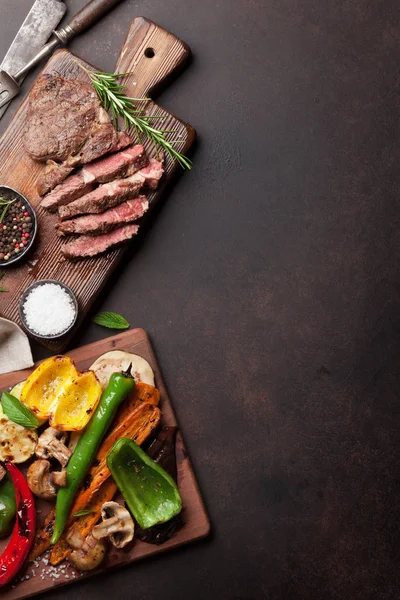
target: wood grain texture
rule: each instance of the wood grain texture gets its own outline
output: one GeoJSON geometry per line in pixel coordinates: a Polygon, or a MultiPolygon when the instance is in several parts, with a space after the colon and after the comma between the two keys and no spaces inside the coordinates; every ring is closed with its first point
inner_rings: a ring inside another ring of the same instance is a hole
{"type": "MultiPolygon", "coordinates": [[[[43,580],[40,575],[49,569],[40,561],[39,566],[29,565],[25,571],[21,573],[20,578],[29,577],[18,583],[14,588],[10,587],[3,591],[1,596],[3,600],[16,600],[40,593],[106,571],[182,545],[205,537],[209,534],[210,526],[208,518],[180,431],[177,438],[177,454],[178,482],[183,504],[183,527],[167,542],[160,546],[151,545],[136,540],[133,545],[121,551],[111,548],[103,567],[89,574],[80,574],[68,565],[57,581],[46,575],[43,580]]],[[[162,413],[161,426],[177,425],[176,418],[163,381],[160,370],[148,337],[143,329],[135,329],[68,352],[81,370],[88,368],[98,356],[111,350],[119,349],[135,353],[148,360],[155,373],[155,383],[161,394],[160,407],[162,413]]],[[[0,375],[0,390],[4,390],[27,377],[32,369],[0,375]]],[[[41,512],[38,516],[42,523],[51,505],[41,501],[38,505],[41,512]]],[[[2,540],[0,547],[0,554],[6,543],[2,540]]]]}
{"type": "MultiPolygon", "coordinates": [[[[72,263],[63,258],[60,251],[62,241],[57,236],[54,229],[57,217],[37,207],[39,231],[31,256],[20,266],[2,268],[5,276],[2,282],[9,292],[0,296],[0,315],[20,324],[18,309],[19,300],[24,289],[35,281],[42,279],[57,279],[70,286],[77,296],[80,310],[75,330],[55,341],[37,340],[55,352],[61,352],[66,346],[125,252],[129,251],[129,244],[108,252],[101,256],[72,263]]],[[[186,44],[173,35],[151,21],[139,17],[133,20],[116,66],[116,72],[130,72],[125,81],[129,95],[136,97],[147,96],[164,85],[183,65],[190,53],[186,44]],[[151,59],[145,54],[153,55],[151,59]]],[[[35,183],[44,165],[34,161],[25,152],[23,146],[24,123],[29,99],[29,93],[0,141],[0,182],[16,189],[26,196],[36,208],[40,200],[35,189],[35,183]]],[[[148,114],[163,116],[163,128],[174,131],[172,138],[182,140],[175,147],[185,154],[195,139],[194,129],[150,100],[146,110],[148,114]]],[[[66,50],[59,50],[49,60],[43,71],[87,82],[87,74],[78,66],[77,60],[92,68],[66,50]]],[[[176,162],[167,156],[165,175],[160,188],[148,196],[150,207],[146,220],[150,216],[166,185],[178,167],[176,162]]],[[[151,143],[145,141],[144,145],[150,157],[157,152],[151,143]]]]}

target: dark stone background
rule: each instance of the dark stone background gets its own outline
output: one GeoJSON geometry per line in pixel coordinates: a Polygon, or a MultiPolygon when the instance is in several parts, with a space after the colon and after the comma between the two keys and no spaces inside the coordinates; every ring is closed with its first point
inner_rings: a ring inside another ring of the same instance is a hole
{"type": "MultiPolygon", "coordinates": [[[[194,170],[177,181],[136,252],[110,283],[97,307],[123,313],[134,326],[144,327],[151,335],[176,408],[213,524],[213,536],[207,541],[47,595],[46,599],[114,598],[193,600],[261,600],[390,600],[399,597],[398,570],[399,469],[398,422],[400,346],[399,117],[399,42],[400,10],[397,0],[218,0],[126,1],[110,16],[71,46],[73,51],[105,70],[112,70],[131,18],[143,14],[174,32],[192,45],[194,62],[161,97],[159,102],[195,126],[199,134],[194,170]]],[[[31,0],[1,0],[0,49],[3,55],[31,4],[31,0]]],[[[88,321],[73,341],[76,346],[96,340],[108,334],[88,321]]],[[[70,0],[71,12],[83,5],[83,0],[70,0]]],[[[0,123],[2,130],[14,111],[10,110],[0,123]]],[[[36,347],[37,359],[46,352],[36,347]]]]}

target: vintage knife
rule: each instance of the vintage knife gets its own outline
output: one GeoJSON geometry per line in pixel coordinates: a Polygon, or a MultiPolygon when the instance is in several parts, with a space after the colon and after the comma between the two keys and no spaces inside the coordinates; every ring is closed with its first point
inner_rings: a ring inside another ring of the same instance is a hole
{"type": "MultiPolygon", "coordinates": [[[[34,58],[47,41],[65,14],[67,9],[63,1],[59,0],[36,0],[13,41],[3,61],[0,66],[0,70],[5,71],[13,76],[20,71],[28,62],[34,58]]],[[[9,102],[6,105],[0,108],[0,119],[8,107],[9,102]]],[[[23,75],[19,80],[20,84],[24,77],[23,75]]]]}
{"type": "Polygon", "coordinates": [[[0,70],[0,109],[22,91],[18,82],[35,66],[52,53],[57,46],[68,43],[74,37],[84,32],[102,16],[122,0],[90,0],[64,27],[54,31],[53,36],[49,42],[43,46],[35,56],[16,73],[12,75],[8,72],[4,70],[0,70]]]}

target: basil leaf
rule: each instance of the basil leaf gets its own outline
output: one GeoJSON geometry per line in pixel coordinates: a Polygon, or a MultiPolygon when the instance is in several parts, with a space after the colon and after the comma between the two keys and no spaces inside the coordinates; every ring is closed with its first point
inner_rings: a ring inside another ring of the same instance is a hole
{"type": "Polygon", "coordinates": [[[40,423],[36,416],[17,398],[8,392],[3,392],[1,398],[1,403],[4,414],[8,417],[8,419],[24,427],[34,429],[39,428],[40,423]]]}
{"type": "Polygon", "coordinates": [[[71,516],[78,518],[79,517],[85,516],[91,514],[95,513],[94,512],[93,510],[84,509],[79,511],[78,511],[71,516]]]}
{"type": "Polygon", "coordinates": [[[118,313],[104,311],[99,313],[93,317],[92,321],[97,324],[107,328],[114,329],[126,329],[130,327],[130,325],[126,319],[122,315],[116,314],[118,313]]]}

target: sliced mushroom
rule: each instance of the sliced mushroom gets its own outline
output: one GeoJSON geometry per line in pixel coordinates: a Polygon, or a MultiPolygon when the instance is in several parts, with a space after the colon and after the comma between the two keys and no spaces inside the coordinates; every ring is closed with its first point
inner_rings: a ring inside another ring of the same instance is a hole
{"type": "Polygon", "coordinates": [[[49,427],[43,432],[38,441],[35,452],[37,457],[43,459],[47,459],[53,457],[58,460],[64,469],[67,465],[70,457],[72,453],[66,445],[67,439],[67,435],[65,432],[61,432],[53,428],[49,427]]]}
{"type": "Polygon", "coordinates": [[[27,478],[28,484],[32,492],[39,497],[48,500],[54,499],[56,497],[58,489],[67,485],[66,473],[65,471],[55,472],[51,472],[51,466],[49,460],[38,460],[31,464],[27,472],[27,478]]]}
{"type": "Polygon", "coordinates": [[[2,481],[6,474],[6,470],[0,463],[0,482],[2,481]]]}
{"type": "Polygon", "coordinates": [[[71,565],[81,571],[86,571],[94,569],[99,566],[104,559],[106,554],[106,547],[104,542],[96,539],[90,533],[85,539],[83,538],[76,540],[67,537],[67,541],[71,546],[75,548],[68,558],[71,565]]]}
{"type": "Polygon", "coordinates": [[[116,502],[114,500],[103,504],[101,512],[102,522],[93,528],[92,535],[97,539],[108,537],[113,545],[117,548],[123,548],[133,539],[134,533],[134,522],[128,510],[116,502]]]}

